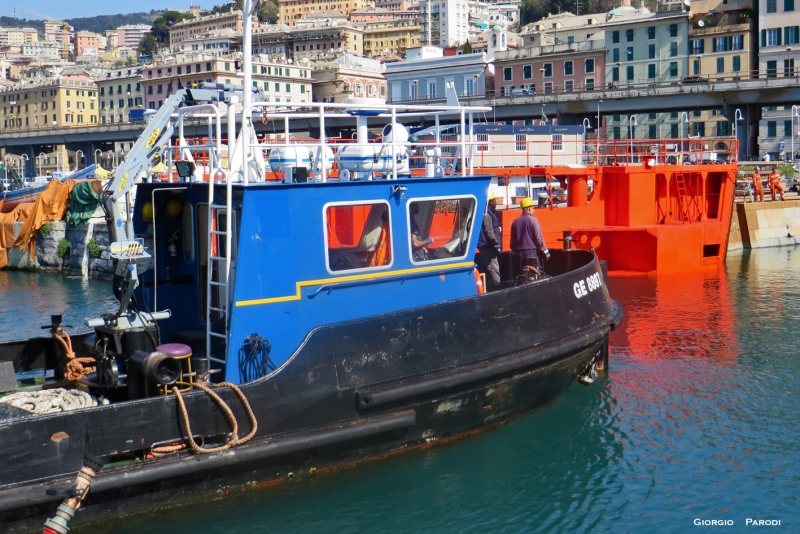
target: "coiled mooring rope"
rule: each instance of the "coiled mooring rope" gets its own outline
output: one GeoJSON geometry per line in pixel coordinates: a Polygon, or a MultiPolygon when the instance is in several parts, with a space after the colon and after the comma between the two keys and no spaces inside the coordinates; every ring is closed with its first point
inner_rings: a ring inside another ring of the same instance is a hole
{"type": "Polygon", "coordinates": [[[90,373],[95,372],[96,368],[93,366],[91,367],[87,366],[95,362],[94,358],[86,357],[77,358],[72,348],[71,338],[67,332],[60,328],[56,331],[52,332],[52,336],[59,341],[64,349],[65,355],[68,360],[65,369],[65,378],[70,381],[77,381],[90,373]]]}
{"type": "Polygon", "coordinates": [[[14,407],[37,414],[46,414],[97,406],[99,402],[91,395],[83,391],[73,389],[69,390],[61,388],[30,392],[18,392],[3,397],[0,401],[14,407]]]}
{"type": "MultiPolygon", "coordinates": [[[[194,441],[190,426],[188,414],[183,398],[178,387],[173,387],[173,392],[177,398],[188,437],[189,444],[195,452],[205,454],[219,452],[247,442],[254,436],[257,430],[257,420],[248,401],[239,387],[231,383],[224,382],[217,385],[219,387],[228,386],[235,392],[246,411],[252,427],[250,433],[242,438],[238,438],[238,424],[232,411],[225,401],[207,386],[200,384],[192,384],[193,387],[205,391],[221,409],[225,415],[232,428],[231,432],[225,444],[217,447],[209,448],[201,447],[194,441]]],[[[178,446],[171,444],[159,447],[158,453],[175,452],[171,450],[165,452],[162,447],[171,449],[178,446]]]]}

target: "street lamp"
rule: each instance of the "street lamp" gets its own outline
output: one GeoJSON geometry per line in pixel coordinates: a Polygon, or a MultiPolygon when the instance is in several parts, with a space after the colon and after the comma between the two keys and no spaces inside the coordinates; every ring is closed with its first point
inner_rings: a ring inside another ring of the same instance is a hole
{"type": "MultiPolygon", "coordinates": [[[[25,161],[28,162],[29,160],[29,158],[27,154],[23,153],[21,156],[21,160],[23,157],[25,161]]],[[[24,178],[26,167],[27,169],[27,162],[23,167],[22,172],[23,170],[22,174],[23,178],[24,178]]]]}
{"type": "Polygon", "coordinates": [[[106,156],[112,164],[114,169],[115,167],[116,169],[116,155],[114,151],[109,150],[106,156]]]}
{"type": "Polygon", "coordinates": [[[82,150],[78,150],[75,152],[76,162],[76,173],[78,169],[79,170],[80,163],[80,159],[78,157],[78,153],[82,154],[81,155],[81,158],[84,157],[84,154],[82,150]]]}
{"type": "Polygon", "coordinates": [[[97,167],[98,163],[98,153],[102,155],[102,150],[98,149],[97,148],[94,152],[94,157],[95,167],[97,167]]]}
{"type": "Polygon", "coordinates": [[[635,115],[631,115],[629,118],[630,138],[632,141],[634,138],[634,126],[638,126],[635,115]]]}
{"type": "Polygon", "coordinates": [[[39,160],[39,176],[43,176],[42,169],[42,162],[41,157],[47,155],[43,152],[41,152],[37,157],[38,162],[39,160]]]}
{"type": "MultiPolygon", "coordinates": [[[[741,109],[737,108],[735,111],[733,129],[734,127],[734,137],[738,144],[738,132],[737,123],[744,120],[743,113],[742,115],[741,109]]],[[[737,157],[741,154],[741,149],[738,149],[737,157]]],[[[793,146],[793,130],[792,128],[792,148],[793,146]]],[[[793,107],[793,115],[794,113],[794,105],[793,107]]],[[[794,127],[794,120],[792,125],[794,127]]]]}
{"type": "Polygon", "coordinates": [[[794,135],[795,120],[798,116],[798,105],[793,105],[791,109],[791,113],[792,115],[791,120],[792,124],[791,131],[791,146],[792,148],[791,161],[794,161],[795,157],[794,143],[795,133],[794,135]]]}
{"type": "Polygon", "coordinates": [[[599,167],[599,142],[601,123],[600,109],[600,105],[604,100],[600,99],[597,104],[597,118],[596,141],[596,162],[599,167]]]}

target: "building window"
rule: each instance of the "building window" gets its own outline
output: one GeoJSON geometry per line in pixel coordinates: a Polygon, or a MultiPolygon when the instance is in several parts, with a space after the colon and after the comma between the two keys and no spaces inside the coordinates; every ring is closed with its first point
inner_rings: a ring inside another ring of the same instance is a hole
{"type": "Polygon", "coordinates": [[[704,137],[705,137],[705,123],[703,122],[695,122],[694,124],[693,122],[694,134],[695,136],[704,137]]]}
{"type": "MultiPolygon", "coordinates": [[[[743,47],[744,35],[737,35],[732,37],[732,43],[731,50],[743,50],[744,46],[743,47]]],[[[795,31],[795,35],[797,35],[797,27],[794,27],[795,31]]]]}
{"type": "Polygon", "coordinates": [[[784,27],[784,45],[798,44],[798,35],[800,28],[797,26],[784,27]]]}
{"type": "Polygon", "coordinates": [[[698,39],[696,40],[692,40],[691,43],[692,50],[692,54],[703,54],[704,52],[704,40],[702,39],[698,39]]]}
{"type": "Polygon", "coordinates": [[[620,61],[620,59],[619,48],[615,48],[613,49],[612,50],[612,62],[616,63],[620,61]]]}
{"type": "Polygon", "coordinates": [[[612,32],[612,43],[619,43],[620,41],[620,32],[617,30],[616,30],[612,32]]]}
{"type": "Polygon", "coordinates": [[[699,59],[695,59],[694,61],[693,59],[693,74],[695,75],[699,75],[700,73],[700,61],[699,59]]]}
{"type": "Polygon", "coordinates": [[[768,61],[766,62],[767,66],[767,78],[773,78],[777,77],[777,61],[768,61]]]}
{"type": "Polygon", "coordinates": [[[649,26],[651,27],[647,27],[647,37],[650,41],[651,40],[655,39],[656,35],[656,28],[653,26],[649,26]]]}
{"type": "Polygon", "coordinates": [[[339,205],[328,205],[325,210],[325,226],[328,270],[332,272],[386,267],[392,264],[393,255],[389,211],[389,205],[384,201],[377,201],[372,203],[339,205]]]}
{"type": "Polygon", "coordinates": [[[678,129],[679,125],[676,123],[670,125],[670,138],[675,139],[679,137],[678,129]]]}
{"type": "Polygon", "coordinates": [[[627,47],[626,56],[627,61],[633,61],[634,59],[634,51],[633,47],[627,47]]]}
{"type": "MultiPolygon", "coordinates": [[[[791,120],[785,120],[784,123],[784,136],[787,137],[791,138],[792,134],[792,124],[791,120]]],[[[719,122],[718,125],[723,123],[719,122]]]]}
{"type": "Polygon", "coordinates": [[[632,66],[627,66],[626,69],[626,80],[629,81],[633,81],[634,79],[634,67],[632,66]]]}
{"type": "Polygon", "coordinates": [[[477,152],[487,152],[489,149],[488,141],[490,136],[487,134],[476,134],[476,141],[481,144],[477,144],[477,152]]]}
{"type": "Polygon", "coordinates": [[[527,147],[527,138],[525,134],[515,134],[515,152],[525,152],[527,147]]]}
{"type": "Polygon", "coordinates": [[[543,65],[544,71],[544,77],[552,77],[552,63],[546,63],[543,65]]]}
{"type": "Polygon", "coordinates": [[[532,65],[524,65],[523,68],[523,79],[531,79],[532,77],[532,65]]]}
{"type": "Polygon", "coordinates": [[[678,63],[676,62],[671,62],[669,68],[669,76],[673,77],[677,77],[678,75],[678,63]]]}
{"type": "Polygon", "coordinates": [[[716,65],[717,73],[723,73],[725,72],[724,63],[724,57],[718,57],[716,61],[716,65]]]}
{"type": "Polygon", "coordinates": [[[765,30],[766,32],[766,46],[781,46],[781,31],[778,27],[777,29],[769,29],[765,30]]]}
{"type": "Polygon", "coordinates": [[[585,62],[585,73],[594,73],[595,61],[594,59],[586,59],[585,62]]]}
{"type": "Polygon", "coordinates": [[[656,65],[654,64],[648,64],[648,78],[651,79],[655,79],[656,77],[656,65]]]}
{"type": "Polygon", "coordinates": [[[503,80],[506,81],[512,81],[513,76],[512,73],[512,68],[510,67],[505,67],[503,70],[503,80]]]}
{"type": "Polygon", "coordinates": [[[793,11],[794,11],[794,0],[784,0],[784,11],[788,12],[793,11]]]}
{"type": "Polygon", "coordinates": [[[650,44],[649,46],[648,44],[648,59],[655,59],[656,55],[655,46],[654,44],[650,44]]]}
{"type": "Polygon", "coordinates": [[[671,24],[669,28],[669,33],[670,37],[677,37],[678,35],[678,25],[676,24],[671,24]]]}
{"type": "Polygon", "coordinates": [[[549,94],[553,93],[553,82],[544,82],[544,92],[545,94],[549,94]]]}
{"type": "Polygon", "coordinates": [[[565,80],[564,84],[564,88],[565,92],[569,93],[573,92],[574,88],[574,81],[572,80],[565,80]]]}
{"type": "Polygon", "coordinates": [[[677,42],[671,42],[670,45],[670,57],[677,57],[678,55],[678,47],[677,42]]]}
{"type": "Polygon", "coordinates": [[[784,66],[784,77],[789,77],[794,75],[794,59],[783,60],[784,66]]]}
{"type": "Polygon", "coordinates": [[[777,123],[776,121],[767,121],[767,137],[776,137],[777,123]]]}
{"type": "Polygon", "coordinates": [[[563,134],[551,134],[552,152],[563,152],[564,148],[563,143],[563,134]]]}
{"type": "Polygon", "coordinates": [[[740,56],[733,56],[732,61],[732,68],[733,72],[739,72],[741,67],[740,60],[740,56]]]}
{"type": "MultiPolygon", "coordinates": [[[[470,230],[473,226],[473,221],[475,214],[476,200],[471,197],[461,197],[459,198],[446,198],[409,202],[409,235],[414,236],[420,241],[425,241],[430,238],[433,243],[426,246],[426,250],[412,248],[411,253],[412,264],[423,261],[448,261],[464,258],[470,253],[474,254],[474,247],[469,249],[470,230]]],[[[412,244],[410,236],[408,243],[412,244]]]]}
{"type": "Polygon", "coordinates": [[[566,76],[573,75],[573,61],[565,61],[564,64],[564,73],[566,76]]]}
{"type": "Polygon", "coordinates": [[[634,38],[634,31],[633,29],[630,29],[626,30],[626,41],[629,42],[633,42],[634,38]]]}
{"type": "MultiPolygon", "coordinates": [[[[465,80],[465,96],[475,96],[475,78],[470,77],[465,80]]],[[[382,97],[385,90],[382,86],[382,97]]]]}
{"type": "Polygon", "coordinates": [[[619,82],[620,78],[619,67],[613,67],[612,70],[612,81],[615,82],[619,82]]]}
{"type": "Polygon", "coordinates": [[[617,140],[621,139],[621,130],[619,126],[614,126],[613,129],[613,139],[617,140]]]}
{"type": "Polygon", "coordinates": [[[651,139],[656,139],[657,137],[657,127],[655,124],[652,124],[648,125],[648,138],[651,139]]]}
{"type": "Polygon", "coordinates": [[[587,91],[590,91],[594,90],[594,86],[595,80],[594,78],[587,78],[585,82],[585,87],[587,91]]]}

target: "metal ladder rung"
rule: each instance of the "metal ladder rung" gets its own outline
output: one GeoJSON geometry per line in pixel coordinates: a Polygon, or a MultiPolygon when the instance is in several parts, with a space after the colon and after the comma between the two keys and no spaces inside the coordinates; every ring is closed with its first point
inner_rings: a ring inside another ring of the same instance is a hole
{"type": "Polygon", "coordinates": [[[224,365],[226,364],[226,361],[221,359],[210,356],[207,357],[210,361],[224,365]]]}
{"type": "Polygon", "coordinates": [[[228,259],[228,257],[222,256],[212,256],[211,255],[210,260],[215,261],[223,261],[228,259]]]}
{"type": "Polygon", "coordinates": [[[217,230],[212,230],[209,232],[213,235],[227,235],[228,233],[229,232],[217,230]]]}
{"type": "Polygon", "coordinates": [[[211,306],[208,308],[212,311],[224,313],[226,312],[226,308],[220,308],[212,306],[211,306]]]}
{"type": "Polygon", "coordinates": [[[227,284],[222,282],[219,282],[211,280],[210,282],[209,280],[209,284],[220,287],[226,287],[227,284]]]}
{"type": "Polygon", "coordinates": [[[213,210],[213,208],[222,209],[227,209],[229,205],[225,204],[225,205],[220,204],[216,204],[212,203],[210,206],[213,210]]]}
{"type": "Polygon", "coordinates": [[[227,335],[218,333],[216,332],[209,332],[209,335],[223,339],[226,339],[227,341],[227,335]]]}

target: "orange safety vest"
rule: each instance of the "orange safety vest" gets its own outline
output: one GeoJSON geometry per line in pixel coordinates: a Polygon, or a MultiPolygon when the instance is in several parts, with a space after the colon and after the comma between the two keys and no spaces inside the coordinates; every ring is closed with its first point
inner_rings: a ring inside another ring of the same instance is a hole
{"type": "Polygon", "coordinates": [[[775,172],[773,172],[773,173],[769,175],[769,184],[772,186],[781,184],[780,183],[781,178],[779,173],[775,172]]]}
{"type": "Polygon", "coordinates": [[[753,187],[757,190],[761,189],[762,190],[764,189],[763,188],[760,174],[756,173],[754,173],[751,178],[753,183],[753,187]]]}

